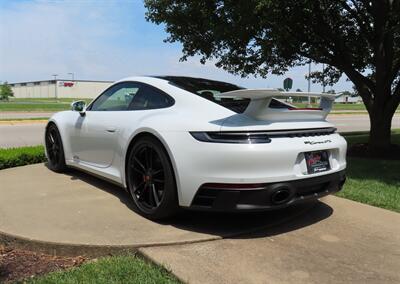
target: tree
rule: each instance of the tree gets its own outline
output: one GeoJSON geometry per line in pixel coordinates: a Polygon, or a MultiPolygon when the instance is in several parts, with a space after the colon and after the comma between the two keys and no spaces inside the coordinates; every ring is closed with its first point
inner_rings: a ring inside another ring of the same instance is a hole
{"type": "Polygon", "coordinates": [[[341,93],[343,96],[352,97],[354,96],[353,93],[352,93],[348,91],[345,91],[341,93]]]}
{"type": "Polygon", "coordinates": [[[3,100],[7,100],[10,98],[8,97],[13,97],[13,92],[10,86],[7,82],[4,82],[0,87],[0,99],[3,100]]]}
{"type": "MultiPolygon", "coordinates": [[[[188,0],[144,0],[148,10],[146,16],[148,20],[158,24],[164,24],[169,36],[167,42],[181,42],[183,46],[182,60],[186,60],[189,56],[199,55],[202,63],[211,59],[216,61],[216,65],[232,73],[246,76],[253,74],[265,77],[269,74],[284,74],[289,68],[313,62],[327,64],[323,74],[330,83],[335,82],[344,74],[353,82],[369,113],[371,124],[369,146],[369,152],[386,150],[391,145],[391,120],[400,102],[400,0],[252,0],[241,1],[227,0],[210,0],[206,1],[188,0]]],[[[320,74],[315,74],[316,80],[320,74]]]]}

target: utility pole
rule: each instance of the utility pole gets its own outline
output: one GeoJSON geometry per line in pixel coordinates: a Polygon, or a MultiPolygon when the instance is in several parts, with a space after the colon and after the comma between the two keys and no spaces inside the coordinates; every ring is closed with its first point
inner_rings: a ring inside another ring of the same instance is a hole
{"type": "MultiPolygon", "coordinates": [[[[308,93],[312,92],[311,91],[311,77],[310,79],[311,72],[311,59],[309,63],[308,78],[308,93]]],[[[312,97],[308,96],[308,106],[306,107],[311,107],[311,98],[312,97]]]]}
{"type": "Polygon", "coordinates": [[[71,75],[72,79],[72,82],[74,82],[74,74],[75,73],[71,72],[67,74],[71,75]]]}
{"type": "Polygon", "coordinates": [[[57,78],[58,74],[53,74],[52,76],[54,77],[55,85],[55,95],[56,101],[58,99],[57,90],[57,78]]]}

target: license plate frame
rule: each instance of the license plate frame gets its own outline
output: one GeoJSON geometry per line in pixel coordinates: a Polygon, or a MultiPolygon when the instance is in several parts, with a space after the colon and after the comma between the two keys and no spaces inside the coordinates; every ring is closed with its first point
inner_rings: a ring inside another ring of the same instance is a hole
{"type": "Polygon", "coordinates": [[[306,152],[304,154],[307,167],[307,170],[308,174],[313,174],[328,171],[331,169],[329,158],[329,152],[326,150],[320,150],[316,151],[306,152]]]}

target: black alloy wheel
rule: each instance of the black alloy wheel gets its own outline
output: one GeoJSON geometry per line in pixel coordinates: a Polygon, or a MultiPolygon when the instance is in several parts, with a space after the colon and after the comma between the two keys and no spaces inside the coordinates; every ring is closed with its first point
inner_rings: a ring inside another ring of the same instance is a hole
{"type": "Polygon", "coordinates": [[[61,137],[57,128],[55,124],[49,124],[46,130],[45,138],[46,150],[48,161],[48,167],[52,170],[56,172],[63,172],[66,168],[63,145],[62,142],[61,137]]]}
{"type": "Polygon", "coordinates": [[[142,215],[151,219],[163,219],[171,216],[175,214],[178,208],[176,185],[172,168],[168,155],[160,142],[156,139],[149,136],[138,139],[133,146],[129,154],[127,172],[127,178],[129,191],[137,208],[142,215]]]}

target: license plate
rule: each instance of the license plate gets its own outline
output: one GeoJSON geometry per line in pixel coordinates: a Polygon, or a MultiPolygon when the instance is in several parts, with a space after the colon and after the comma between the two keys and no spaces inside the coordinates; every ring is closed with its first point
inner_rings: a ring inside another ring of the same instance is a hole
{"type": "Polygon", "coordinates": [[[308,174],[312,174],[326,171],[330,170],[329,157],[328,152],[326,151],[315,151],[311,152],[306,152],[304,153],[306,161],[307,166],[308,174]]]}

